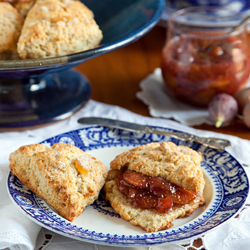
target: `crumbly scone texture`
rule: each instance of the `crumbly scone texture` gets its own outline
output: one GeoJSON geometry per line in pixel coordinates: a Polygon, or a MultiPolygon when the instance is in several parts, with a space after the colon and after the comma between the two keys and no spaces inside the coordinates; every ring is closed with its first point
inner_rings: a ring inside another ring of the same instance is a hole
{"type": "Polygon", "coordinates": [[[95,21],[93,12],[84,5],[84,4],[77,0],[38,0],[29,11],[24,23],[24,25],[18,43],[18,52],[21,58],[25,59],[32,58],[43,58],[61,56],[79,52],[94,48],[99,44],[103,37],[102,32],[95,21]]]}
{"type": "Polygon", "coordinates": [[[10,163],[9,167],[12,173],[29,189],[39,197],[45,200],[62,216],[68,220],[72,221],[85,210],[86,206],[92,203],[98,198],[99,192],[104,185],[107,174],[107,169],[105,165],[97,159],[74,146],[62,143],[57,143],[50,147],[39,144],[35,144],[23,146],[11,153],[9,159],[10,163]],[[76,166],[76,161],[83,168],[85,173],[80,173],[76,166]]]}
{"type": "Polygon", "coordinates": [[[182,146],[178,146],[171,142],[164,142],[160,143],[152,143],[137,147],[119,155],[110,163],[111,169],[108,173],[108,175],[104,189],[105,190],[106,200],[108,200],[113,208],[123,219],[128,220],[131,224],[139,226],[143,229],[150,232],[155,232],[164,229],[170,228],[174,219],[192,214],[196,209],[204,203],[203,190],[204,190],[205,182],[200,165],[202,158],[201,154],[188,147],[182,146]],[[136,206],[133,206],[119,190],[116,182],[114,179],[115,175],[120,172],[121,168],[125,166],[130,170],[138,172],[148,176],[159,176],[164,178],[168,181],[177,185],[184,187],[189,190],[197,192],[200,198],[199,202],[195,201],[188,204],[180,206],[166,213],[162,214],[153,209],[142,209],[136,206]]]}
{"type": "Polygon", "coordinates": [[[10,3],[4,2],[0,2],[0,55],[0,59],[10,59],[11,55],[13,54],[17,55],[17,43],[20,35],[24,20],[23,18],[18,12],[10,3]]]}

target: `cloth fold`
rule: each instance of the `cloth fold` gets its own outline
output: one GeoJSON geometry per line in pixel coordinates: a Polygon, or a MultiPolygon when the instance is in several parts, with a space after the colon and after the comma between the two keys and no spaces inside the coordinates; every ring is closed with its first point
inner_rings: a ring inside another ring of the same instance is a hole
{"type": "Polygon", "coordinates": [[[36,239],[41,227],[36,224],[24,216],[12,202],[9,197],[7,192],[6,185],[6,180],[9,173],[7,164],[0,164],[0,191],[1,189],[0,198],[0,249],[4,249],[8,247],[12,250],[20,249],[21,250],[26,250],[35,249],[36,239]]]}
{"type": "Polygon", "coordinates": [[[156,68],[154,72],[146,77],[145,79],[140,82],[141,91],[135,95],[141,100],[147,105],[148,105],[150,114],[154,117],[171,118],[175,119],[175,120],[180,122],[189,126],[200,125],[205,123],[208,124],[213,124],[213,122],[209,119],[209,115],[207,109],[203,108],[199,108],[188,105],[177,100],[168,95],[167,92],[166,87],[163,80],[160,68],[156,68]]]}
{"type": "MultiPolygon", "coordinates": [[[[43,248],[41,248],[41,239],[48,231],[43,229],[28,218],[14,205],[8,196],[6,185],[6,179],[9,173],[8,166],[8,155],[22,145],[34,143],[38,143],[43,140],[68,131],[78,129],[84,127],[76,121],[81,117],[96,116],[117,119],[149,125],[165,127],[190,133],[206,137],[210,136],[229,139],[234,146],[227,151],[232,154],[240,163],[244,165],[248,176],[250,172],[249,164],[250,146],[250,141],[241,139],[235,136],[225,135],[208,131],[198,130],[192,128],[174,121],[165,119],[144,117],[133,113],[117,106],[108,105],[90,100],[84,108],[70,118],[66,120],[41,128],[19,132],[8,132],[0,133],[0,150],[1,154],[0,161],[0,186],[1,190],[0,195],[0,249],[8,248],[12,250],[17,249],[26,250],[39,249],[94,249],[102,250],[109,249],[109,246],[103,246],[86,243],[74,240],[51,232],[50,244],[43,248]],[[36,241],[39,234],[38,241],[36,241]]],[[[248,249],[246,242],[250,242],[250,209],[245,210],[243,219],[233,219],[212,232],[207,234],[204,247],[209,250],[216,250],[225,245],[225,240],[228,247],[223,249],[235,249],[234,237],[244,237],[244,241],[242,241],[239,249],[248,249]],[[238,231],[239,235],[233,234],[233,227],[237,225],[239,229],[244,221],[244,230],[238,231]],[[224,226],[232,236],[226,238],[224,231],[224,226]],[[217,235],[215,243],[214,234],[217,235]],[[225,235],[221,239],[220,235],[225,235]]],[[[177,250],[183,250],[188,248],[180,245],[158,246],[139,248],[135,247],[126,249],[177,250]]],[[[246,203],[250,204],[249,197],[246,203]]]]}

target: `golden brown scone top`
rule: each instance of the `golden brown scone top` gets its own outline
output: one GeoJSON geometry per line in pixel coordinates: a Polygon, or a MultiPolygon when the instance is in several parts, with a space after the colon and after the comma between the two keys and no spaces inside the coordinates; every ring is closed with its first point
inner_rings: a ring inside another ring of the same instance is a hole
{"type": "Polygon", "coordinates": [[[102,33],[95,21],[94,18],[93,12],[87,8],[84,4],[79,1],[69,0],[37,0],[36,2],[30,10],[26,18],[18,44],[18,52],[21,58],[42,58],[60,56],[79,52],[96,47],[100,42],[102,38],[102,33]]]}
{"type": "Polygon", "coordinates": [[[107,170],[104,164],[92,156],[84,152],[80,149],[71,145],[60,143],[56,143],[50,148],[44,145],[34,144],[21,147],[9,156],[10,163],[9,167],[12,173],[25,185],[40,198],[44,199],[53,207],[57,210],[57,212],[70,221],[72,221],[83,212],[87,205],[91,204],[97,199],[100,190],[104,184],[107,176],[107,170]],[[79,171],[79,166],[77,168],[77,163],[84,171],[83,172],[79,171]]]}
{"type": "Polygon", "coordinates": [[[171,142],[164,142],[160,143],[151,143],[137,147],[119,155],[110,163],[111,169],[120,169],[124,166],[127,166],[129,170],[133,170],[149,176],[159,176],[164,178],[168,181],[177,185],[182,186],[188,189],[202,194],[204,188],[205,182],[203,177],[203,173],[200,167],[200,163],[202,160],[201,154],[190,148],[185,146],[178,146],[171,142]]]}
{"type": "Polygon", "coordinates": [[[23,18],[18,12],[10,3],[6,2],[0,2],[0,59],[9,59],[11,58],[7,58],[12,56],[12,54],[17,54],[17,44],[21,31],[21,30],[23,23],[23,18]]]}

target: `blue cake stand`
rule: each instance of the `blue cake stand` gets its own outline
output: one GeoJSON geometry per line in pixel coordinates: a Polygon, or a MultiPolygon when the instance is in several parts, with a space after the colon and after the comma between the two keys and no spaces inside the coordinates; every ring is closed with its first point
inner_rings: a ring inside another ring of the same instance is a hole
{"type": "Polygon", "coordinates": [[[163,10],[165,6],[165,0],[103,0],[98,2],[91,0],[83,0],[84,4],[94,12],[96,21],[103,33],[103,39],[100,45],[94,49],[78,53],[60,57],[40,59],[34,59],[10,61],[0,61],[0,129],[12,130],[43,125],[64,119],[70,116],[83,107],[91,96],[91,86],[88,80],[85,76],[74,70],[72,68],[90,59],[117,49],[130,43],[140,38],[155,26],[160,19],[163,10]]]}

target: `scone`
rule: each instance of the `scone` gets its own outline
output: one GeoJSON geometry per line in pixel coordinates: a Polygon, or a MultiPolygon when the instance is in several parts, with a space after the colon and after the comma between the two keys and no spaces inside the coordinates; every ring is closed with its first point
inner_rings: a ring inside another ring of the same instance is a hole
{"type": "Polygon", "coordinates": [[[60,143],[56,143],[50,148],[44,145],[38,144],[34,144],[21,147],[10,155],[9,159],[10,163],[9,167],[12,173],[29,189],[39,197],[45,200],[62,216],[68,220],[72,221],[85,210],[86,206],[92,203],[98,198],[99,192],[105,183],[105,179],[107,176],[107,169],[104,164],[92,156],[84,152],[80,149],[71,145],[60,143]]]}
{"type": "Polygon", "coordinates": [[[21,15],[22,15],[25,19],[29,11],[33,6],[35,4],[36,0],[15,0],[13,4],[13,5],[21,15]]]}
{"type": "Polygon", "coordinates": [[[43,58],[61,56],[79,52],[94,48],[99,44],[102,38],[102,33],[95,21],[93,12],[82,3],[76,0],[37,0],[33,7],[30,10],[25,20],[23,28],[18,43],[18,52],[21,58],[25,59],[30,58],[43,58]]]}
{"type": "Polygon", "coordinates": [[[117,156],[110,164],[111,169],[108,173],[108,175],[104,189],[107,201],[109,201],[114,210],[124,219],[135,225],[139,226],[143,229],[150,232],[155,232],[164,229],[170,228],[174,219],[192,214],[198,207],[204,204],[203,192],[205,184],[203,173],[200,166],[202,159],[201,154],[185,146],[178,146],[171,142],[163,142],[161,143],[151,143],[132,149],[117,156]]]}
{"type": "Polygon", "coordinates": [[[17,44],[21,31],[23,24],[23,18],[18,12],[10,3],[4,2],[0,2],[0,56],[0,60],[11,59],[17,56],[17,44]]]}

